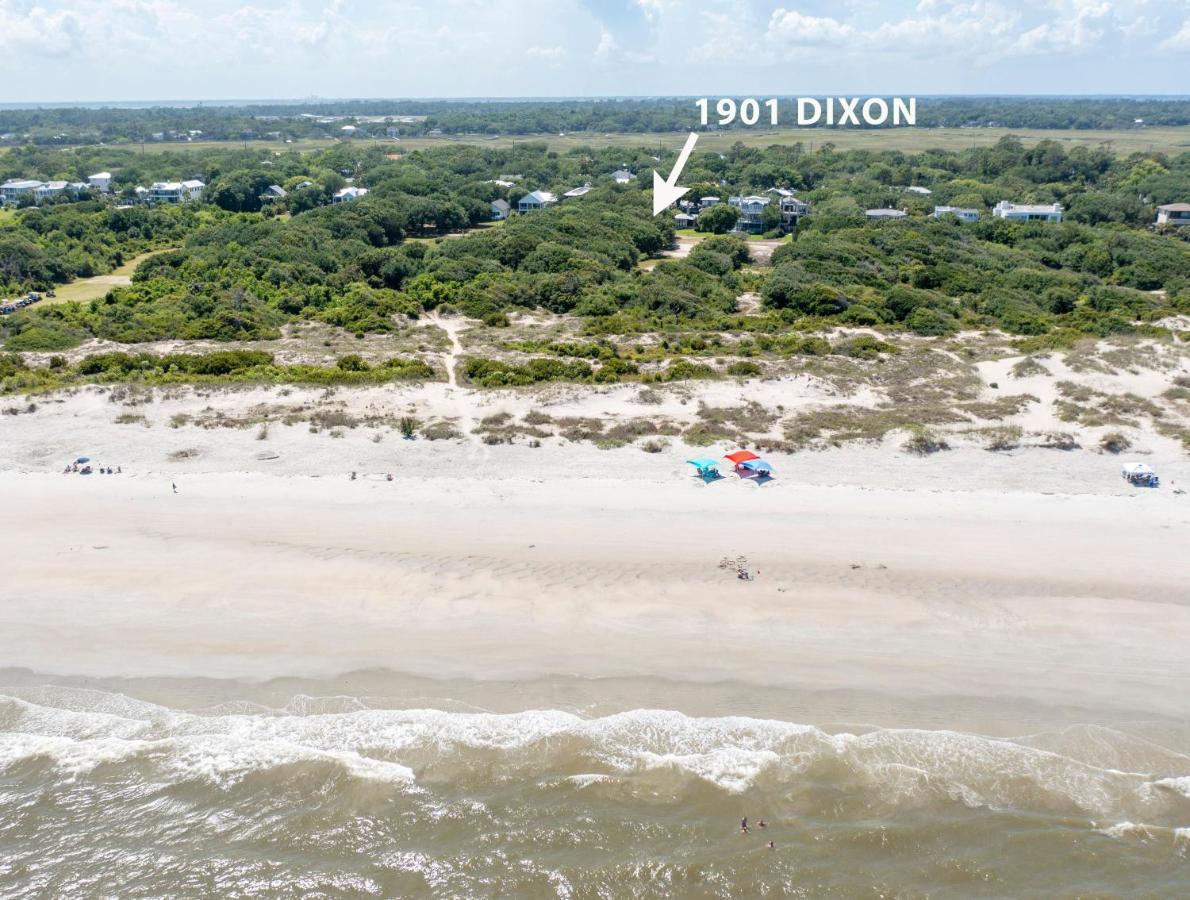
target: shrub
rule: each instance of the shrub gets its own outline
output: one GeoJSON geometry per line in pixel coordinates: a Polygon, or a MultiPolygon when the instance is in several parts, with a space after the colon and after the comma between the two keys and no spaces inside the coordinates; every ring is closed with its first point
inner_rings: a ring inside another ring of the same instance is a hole
{"type": "Polygon", "coordinates": [[[892,345],[879,340],[871,335],[858,335],[853,338],[840,342],[832,348],[834,353],[860,359],[872,360],[879,358],[881,353],[893,353],[897,352],[896,348],[892,345]]]}
{"type": "Polygon", "coordinates": [[[355,354],[349,354],[339,358],[336,364],[339,369],[346,372],[363,372],[367,371],[371,368],[367,362],[360,356],[355,354]]]}
{"type": "Polygon", "coordinates": [[[441,440],[451,440],[458,439],[463,437],[462,433],[452,424],[448,422],[440,421],[426,426],[421,429],[421,435],[424,439],[432,441],[441,440]]]}
{"type": "Polygon", "coordinates": [[[902,446],[903,451],[922,456],[951,449],[943,437],[928,429],[919,426],[912,429],[910,435],[902,446]]]}
{"type": "Polygon", "coordinates": [[[738,361],[729,365],[725,370],[728,375],[747,377],[756,377],[762,375],[762,369],[757,363],[749,361],[738,361]]]}
{"type": "Polygon", "coordinates": [[[1102,436],[1099,443],[1102,450],[1109,453],[1117,454],[1126,450],[1132,446],[1131,440],[1126,436],[1119,432],[1110,432],[1102,436]]]}
{"type": "Polygon", "coordinates": [[[419,423],[417,419],[409,416],[402,416],[398,423],[399,429],[403,437],[407,440],[411,440],[415,438],[419,427],[419,423]]]}
{"type": "Polygon", "coordinates": [[[986,432],[987,438],[985,449],[992,451],[1005,451],[1015,449],[1020,446],[1022,430],[1019,426],[1004,426],[991,429],[986,432]]]}

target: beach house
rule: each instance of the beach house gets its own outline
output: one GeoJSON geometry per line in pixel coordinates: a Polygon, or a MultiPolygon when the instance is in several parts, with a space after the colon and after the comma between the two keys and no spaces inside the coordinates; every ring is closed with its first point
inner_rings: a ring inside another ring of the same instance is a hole
{"type": "Polygon", "coordinates": [[[42,186],[43,182],[34,180],[14,179],[0,184],[0,199],[6,205],[16,205],[24,199],[30,202],[35,201],[35,191],[42,186]]]}
{"type": "Polygon", "coordinates": [[[691,229],[697,224],[697,216],[687,213],[681,212],[674,215],[674,225],[676,229],[691,229]]]}
{"type": "Polygon", "coordinates": [[[112,177],[111,173],[105,171],[88,176],[88,184],[92,189],[103,193],[107,193],[111,191],[112,177]]]}
{"type": "Polygon", "coordinates": [[[763,218],[764,213],[771,202],[770,198],[758,195],[729,197],[728,204],[739,210],[739,217],[736,224],[736,230],[752,233],[759,233],[768,229],[763,218]]]}
{"type": "Polygon", "coordinates": [[[942,218],[948,216],[952,216],[963,222],[975,222],[979,220],[980,213],[978,209],[970,208],[963,208],[941,205],[935,205],[931,218],[942,218]]]}
{"type": "Polygon", "coordinates": [[[1063,208],[1061,204],[1055,203],[1051,204],[1021,205],[1002,200],[993,207],[992,212],[994,217],[1012,221],[1031,221],[1062,222],[1063,208]]]}
{"type": "Polygon", "coordinates": [[[612,173],[611,178],[618,184],[626,184],[635,179],[636,176],[631,172],[625,169],[621,169],[612,173]]]}
{"type": "Polygon", "coordinates": [[[368,188],[349,186],[335,192],[332,198],[332,204],[338,204],[354,201],[368,194],[368,188]]]}
{"type": "Polygon", "coordinates": [[[592,188],[591,184],[588,182],[580,186],[564,192],[562,196],[563,199],[572,199],[584,196],[589,193],[592,188]]]}
{"type": "Polygon", "coordinates": [[[1161,225],[1184,226],[1190,225],[1190,203],[1174,203],[1157,206],[1156,224],[1161,225]]]}
{"type": "Polygon", "coordinates": [[[891,208],[878,208],[865,210],[865,216],[870,221],[888,221],[902,219],[908,215],[905,211],[891,208]]]}
{"type": "Polygon", "coordinates": [[[498,221],[508,218],[511,212],[511,206],[505,199],[496,199],[490,203],[491,220],[498,221]]]}
{"type": "Polygon", "coordinates": [[[558,200],[557,196],[549,192],[538,190],[530,193],[521,198],[518,202],[517,207],[519,213],[525,213],[542,209],[547,206],[555,204],[558,200]]]}
{"type": "Polygon", "coordinates": [[[155,204],[177,204],[201,199],[206,184],[197,178],[180,182],[156,182],[151,184],[143,196],[148,203],[155,204]]]}
{"type": "Polygon", "coordinates": [[[268,187],[261,195],[261,199],[266,202],[272,202],[286,199],[288,195],[287,191],[279,185],[273,184],[268,187]]]}
{"type": "Polygon", "coordinates": [[[811,205],[790,194],[780,196],[778,202],[781,215],[782,226],[786,231],[790,231],[797,225],[801,218],[809,213],[811,205]]]}

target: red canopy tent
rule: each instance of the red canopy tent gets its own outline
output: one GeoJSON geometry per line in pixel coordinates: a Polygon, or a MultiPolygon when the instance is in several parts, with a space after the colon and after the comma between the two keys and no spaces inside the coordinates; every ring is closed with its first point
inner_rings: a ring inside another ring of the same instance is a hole
{"type": "Polygon", "coordinates": [[[757,455],[747,450],[742,450],[727,454],[723,457],[737,465],[752,460],[760,459],[757,455]]]}

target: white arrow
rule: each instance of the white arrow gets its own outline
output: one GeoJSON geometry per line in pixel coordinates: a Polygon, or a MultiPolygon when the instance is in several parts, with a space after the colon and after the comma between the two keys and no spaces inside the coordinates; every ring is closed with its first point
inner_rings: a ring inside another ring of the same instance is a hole
{"type": "Polygon", "coordinates": [[[690,188],[678,186],[676,183],[698,139],[698,133],[691,132],[686,140],[668,179],[663,179],[654,169],[653,186],[654,195],[653,200],[654,217],[659,214],[685,194],[690,188]]]}

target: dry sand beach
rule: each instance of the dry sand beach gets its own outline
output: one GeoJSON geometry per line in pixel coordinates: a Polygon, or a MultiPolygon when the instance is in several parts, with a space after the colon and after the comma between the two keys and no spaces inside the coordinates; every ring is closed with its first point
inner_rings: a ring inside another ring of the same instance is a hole
{"type": "MultiPolygon", "coordinates": [[[[986,429],[951,428],[949,452],[909,455],[897,430],[876,441],[766,452],[778,476],[763,486],[733,475],[704,485],[683,460],[726,452],[727,442],[688,447],[680,436],[722,410],[752,403],[799,417],[841,402],[878,414],[884,389],[804,375],[659,388],[558,386],[531,391],[470,391],[456,382],[334,390],[293,387],[126,389],[97,387],[10,403],[0,423],[0,474],[6,562],[0,585],[0,763],[19,822],[0,870],[26,896],[65,891],[117,892],[130,876],[200,897],[254,885],[250,893],[372,895],[730,896],[733,892],[966,896],[1184,894],[1190,845],[1190,559],[1190,464],[1167,427],[1182,415],[1178,403],[1125,429],[1134,456],[1161,472],[1160,490],[1134,489],[1120,477],[1121,458],[1098,447],[1109,427],[1058,420],[1059,403],[1086,390],[1157,396],[1185,372],[1185,362],[1113,371],[1047,358],[1045,374],[1006,357],[975,364],[986,397],[997,381],[1036,398],[999,426],[1019,427],[1017,446],[988,451],[986,429]],[[664,439],[609,448],[561,434],[568,427],[606,435],[605,425],[646,414],[666,426],[664,439]],[[410,414],[455,436],[404,440],[395,422],[410,414]],[[115,874],[95,859],[130,844],[152,848],[115,874]],[[63,465],[80,454],[121,475],[63,474],[63,465]],[[741,815],[768,817],[763,836],[736,835],[741,815]],[[1080,449],[1041,447],[1034,435],[1068,433],[1080,449]],[[48,783],[59,800],[49,809],[35,799],[48,783]],[[735,577],[742,557],[754,580],[735,577]],[[64,835],[46,856],[46,834],[64,835]]],[[[461,351],[451,327],[447,363],[461,351]]]]}

